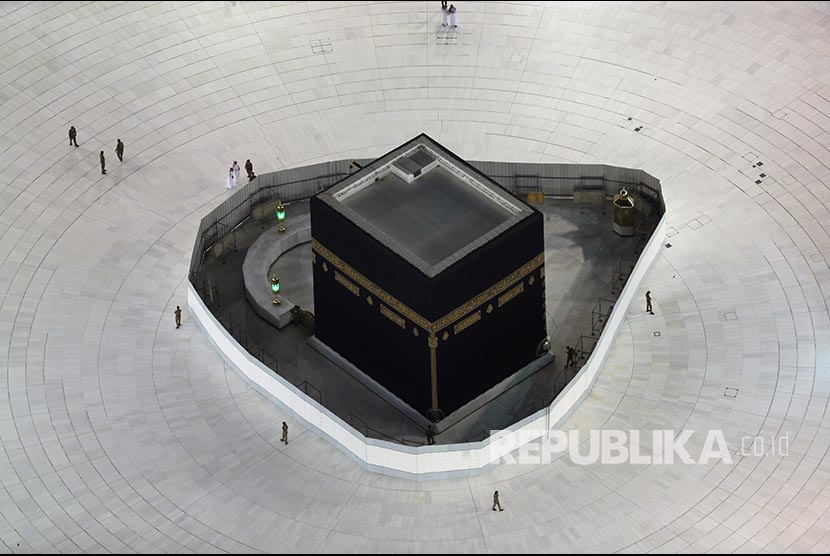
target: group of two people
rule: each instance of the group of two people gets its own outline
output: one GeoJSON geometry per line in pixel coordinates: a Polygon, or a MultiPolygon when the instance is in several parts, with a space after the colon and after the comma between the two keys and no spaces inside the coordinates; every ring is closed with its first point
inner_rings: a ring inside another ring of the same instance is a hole
{"type": "Polygon", "coordinates": [[[457,28],[456,19],[456,9],[454,5],[448,5],[447,0],[441,0],[442,10],[442,26],[447,27],[448,25],[447,20],[449,14],[450,20],[450,26],[453,28],[457,28]]]}
{"type": "MultiPolygon", "coordinates": [[[[229,190],[238,185],[240,180],[240,168],[236,160],[234,161],[228,172],[226,188],[229,190]]],[[[253,171],[253,165],[249,158],[245,164],[247,174],[249,181],[253,180],[256,177],[253,171]]]]}

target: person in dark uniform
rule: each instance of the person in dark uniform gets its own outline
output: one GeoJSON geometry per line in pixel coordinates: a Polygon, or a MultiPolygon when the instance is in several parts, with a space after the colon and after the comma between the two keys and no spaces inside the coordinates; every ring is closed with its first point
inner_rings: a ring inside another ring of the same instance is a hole
{"type": "Polygon", "coordinates": [[[77,143],[76,138],[77,134],[76,130],[74,126],[71,126],[69,130],[69,135],[70,145],[74,145],[76,147],[80,146],[77,143]]]}
{"type": "Polygon", "coordinates": [[[249,158],[245,163],[245,167],[249,181],[253,180],[256,177],[253,171],[253,165],[249,158]]]}
{"type": "Polygon", "coordinates": [[[652,303],[651,294],[650,290],[646,292],[646,306],[647,304],[646,311],[648,312],[652,315],[654,315],[654,313],[652,309],[652,303]]]}
{"type": "Polygon", "coordinates": [[[495,511],[498,506],[498,511],[503,511],[503,510],[500,504],[498,491],[495,491],[493,497],[493,506],[492,510],[495,511]]]}
{"type": "Polygon", "coordinates": [[[565,367],[570,367],[573,363],[573,352],[571,347],[570,346],[566,346],[567,359],[565,367]]]}
{"type": "Polygon", "coordinates": [[[123,161],[124,145],[119,138],[118,140],[117,138],[117,144],[115,150],[116,153],[119,159],[119,161],[123,161]]]}
{"type": "Polygon", "coordinates": [[[100,151],[100,157],[101,171],[102,175],[106,174],[105,163],[105,161],[104,150],[100,151]]]}
{"type": "Polygon", "coordinates": [[[288,438],[288,426],[286,422],[282,422],[282,435],[281,442],[284,442],[287,446],[288,438]]]}
{"type": "Polygon", "coordinates": [[[431,424],[427,427],[426,431],[427,443],[429,445],[433,445],[435,444],[434,437],[434,430],[432,424],[431,424]]]}
{"type": "Polygon", "coordinates": [[[175,312],[174,311],[175,316],[176,328],[180,328],[181,324],[181,314],[182,312],[180,306],[177,306],[175,312]]]}

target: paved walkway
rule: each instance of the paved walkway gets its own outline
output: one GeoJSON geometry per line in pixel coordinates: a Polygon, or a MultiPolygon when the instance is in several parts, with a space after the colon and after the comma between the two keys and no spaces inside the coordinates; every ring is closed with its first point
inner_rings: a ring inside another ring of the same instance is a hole
{"type": "Polygon", "coordinates": [[[447,41],[435,2],[382,3],[368,14],[365,3],[4,3],[0,4],[0,385],[0,552],[310,551],[662,551],[830,551],[830,415],[830,355],[828,207],[830,203],[830,8],[827,3],[705,3],[621,4],[477,2],[459,6],[458,33],[447,41]],[[244,384],[224,363],[186,313],[177,331],[172,310],[185,303],[185,275],[199,219],[224,198],[228,165],[251,158],[257,172],[339,158],[378,156],[423,131],[465,158],[594,163],[639,167],[662,179],[667,200],[672,248],[665,250],[646,285],[655,295],[655,317],[632,311],[593,392],[566,424],[566,429],[722,429],[732,446],[744,436],[789,434],[789,456],[737,457],[735,465],[576,465],[566,458],[539,467],[501,466],[478,478],[416,483],[366,473],[326,442],[289,419],[290,443],[279,443],[280,411],[244,384]],[[112,153],[119,137],[126,145],[123,164],[112,153]],[[79,148],[67,145],[70,124],[77,128],[79,148]],[[108,175],[99,173],[98,151],[107,154],[108,175]],[[496,488],[505,512],[489,511],[496,488]]]}

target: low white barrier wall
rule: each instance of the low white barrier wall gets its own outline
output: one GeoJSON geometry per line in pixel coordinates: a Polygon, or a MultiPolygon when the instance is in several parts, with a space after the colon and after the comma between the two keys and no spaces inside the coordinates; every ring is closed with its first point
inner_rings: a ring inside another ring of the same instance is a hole
{"type": "Polygon", "coordinates": [[[576,376],[550,406],[501,431],[482,441],[474,443],[411,447],[365,437],[324,407],[273,372],[244,350],[211,313],[188,280],[188,303],[191,313],[230,366],[255,388],[326,437],[343,452],[369,470],[401,477],[421,479],[434,479],[463,474],[479,473],[527,443],[560,426],[589,392],[606,360],[631,305],[663,246],[666,225],[664,215],[642,253],[616,303],[592,354],[576,376]]]}
{"type": "Polygon", "coordinates": [[[290,229],[282,234],[277,232],[278,224],[274,225],[263,233],[248,249],[242,264],[243,280],[246,296],[254,309],[260,317],[280,329],[291,323],[291,309],[296,305],[287,296],[280,294],[281,304],[275,307],[272,303],[273,295],[270,288],[269,269],[275,260],[285,252],[301,244],[311,242],[311,225],[309,216],[303,216],[293,220],[290,229]]]}

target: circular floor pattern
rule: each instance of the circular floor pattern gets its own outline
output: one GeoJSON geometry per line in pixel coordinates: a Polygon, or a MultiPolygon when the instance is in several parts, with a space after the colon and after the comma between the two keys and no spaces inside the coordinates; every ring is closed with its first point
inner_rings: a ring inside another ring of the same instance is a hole
{"type": "Polygon", "coordinates": [[[830,354],[828,209],[830,192],[830,4],[822,2],[678,3],[459,2],[457,32],[441,28],[437,2],[319,3],[3,2],[0,6],[0,533],[0,552],[311,551],[667,551],[830,551],[830,415],[830,354]],[[669,243],[648,281],[657,315],[632,310],[593,392],[566,424],[566,429],[722,429],[731,443],[745,436],[789,436],[789,456],[737,457],[735,465],[575,465],[565,457],[545,466],[501,466],[478,478],[415,483],[365,472],[325,441],[291,420],[291,442],[279,443],[281,413],[229,370],[187,314],[176,331],[172,311],[186,302],[184,282],[198,220],[225,197],[225,174],[232,161],[251,159],[257,173],[347,157],[375,157],[423,131],[466,159],[590,163],[640,168],[661,179],[669,209],[669,243]],[[505,512],[490,512],[493,491],[499,489],[505,512]],[[68,126],[77,127],[79,148],[68,146],[68,126]],[[112,152],[119,137],[126,146],[123,164],[112,152]],[[98,153],[107,156],[107,176],[100,173],[98,153]]]}

